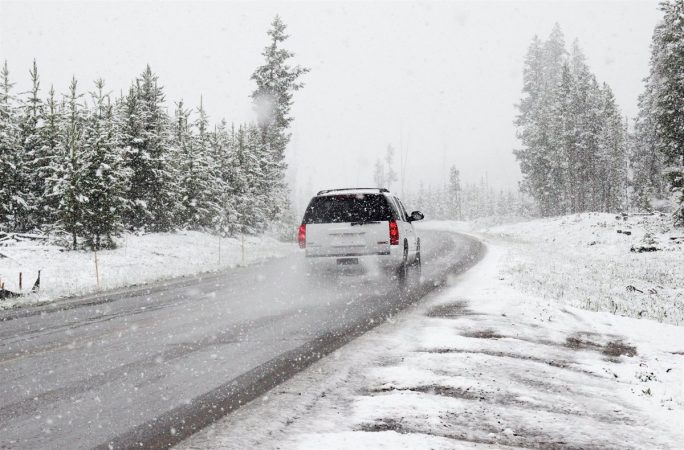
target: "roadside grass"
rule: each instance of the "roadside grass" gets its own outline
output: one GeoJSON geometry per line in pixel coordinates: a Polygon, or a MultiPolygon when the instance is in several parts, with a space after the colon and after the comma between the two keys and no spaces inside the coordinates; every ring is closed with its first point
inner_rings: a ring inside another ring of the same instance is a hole
{"type": "Polygon", "coordinates": [[[501,225],[479,231],[485,239],[503,243],[509,250],[506,267],[502,269],[503,276],[509,278],[512,285],[542,298],[593,311],[602,311],[635,318],[646,318],[677,325],[684,324],[684,229],[673,227],[669,218],[657,215],[647,216],[626,216],[598,213],[589,213],[501,225]]]}

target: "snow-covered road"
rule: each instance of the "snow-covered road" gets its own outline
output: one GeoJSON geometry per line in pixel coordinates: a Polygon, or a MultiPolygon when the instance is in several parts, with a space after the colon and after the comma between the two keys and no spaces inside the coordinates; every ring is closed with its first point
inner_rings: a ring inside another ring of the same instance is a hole
{"type": "Polygon", "coordinates": [[[179,449],[257,448],[306,449],[366,449],[543,448],[680,448],[684,439],[684,329],[677,326],[582,310],[520,292],[505,277],[512,258],[504,242],[487,242],[487,256],[480,264],[405,312],[330,355],[257,400],[180,444],[179,449]]]}
{"type": "Polygon", "coordinates": [[[185,437],[264,392],[317,359],[392,316],[446,278],[448,272],[466,270],[478,256],[480,242],[451,233],[427,231],[423,234],[424,288],[405,296],[394,282],[367,276],[347,276],[311,283],[303,273],[301,255],[164,286],[124,292],[110,298],[71,303],[67,310],[36,310],[37,314],[0,313],[0,354],[0,448],[89,448],[97,446],[120,448],[166,446],[185,437]]]}

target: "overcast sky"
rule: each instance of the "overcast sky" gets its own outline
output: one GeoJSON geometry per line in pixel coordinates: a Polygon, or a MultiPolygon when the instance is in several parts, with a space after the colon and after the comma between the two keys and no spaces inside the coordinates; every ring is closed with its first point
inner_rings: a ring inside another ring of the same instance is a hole
{"type": "Polygon", "coordinates": [[[466,181],[476,181],[486,173],[493,186],[514,188],[520,176],[512,151],[517,145],[513,123],[516,103],[521,95],[523,58],[534,34],[546,39],[556,21],[562,26],[568,45],[577,37],[597,77],[612,87],[624,114],[634,116],[643,78],[647,75],[651,33],[660,16],[656,1],[548,2],[327,2],[10,2],[0,0],[0,58],[7,60],[18,89],[27,88],[30,62],[36,57],[44,88],[54,83],[56,91],[64,93],[72,74],[89,90],[94,79],[101,76],[117,94],[149,63],[165,87],[170,110],[178,98],[196,106],[201,94],[212,120],[245,121],[253,119],[249,95],[254,87],[249,76],[262,59],[260,54],[267,41],[265,33],[274,15],[280,14],[289,28],[287,47],[296,53],[295,61],[311,68],[304,89],[296,94],[294,135],[289,156],[300,190],[310,183],[313,189],[338,186],[372,185],[373,161],[384,154],[386,145],[403,146],[408,155],[407,186],[415,187],[419,179],[435,185],[444,181],[449,165],[457,165],[466,181]]]}

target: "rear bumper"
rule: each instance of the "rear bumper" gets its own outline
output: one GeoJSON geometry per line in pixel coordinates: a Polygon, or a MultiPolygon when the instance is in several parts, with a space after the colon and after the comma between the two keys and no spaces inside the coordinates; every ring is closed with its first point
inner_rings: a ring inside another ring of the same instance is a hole
{"type": "Polygon", "coordinates": [[[397,267],[403,262],[403,249],[398,246],[392,246],[387,250],[379,252],[346,252],[342,251],[338,253],[327,251],[320,251],[324,249],[306,249],[305,254],[308,263],[314,265],[336,265],[339,260],[358,259],[359,264],[387,268],[397,267]]]}
{"type": "Polygon", "coordinates": [[[376,256],[391,256],[391,251],[379,252],[357,253],[355,252],[351,253],[347,252],[335,253],[330,253],[322,254],[306,251],[306,258],[349,258],[353,257],[376,256]]]}

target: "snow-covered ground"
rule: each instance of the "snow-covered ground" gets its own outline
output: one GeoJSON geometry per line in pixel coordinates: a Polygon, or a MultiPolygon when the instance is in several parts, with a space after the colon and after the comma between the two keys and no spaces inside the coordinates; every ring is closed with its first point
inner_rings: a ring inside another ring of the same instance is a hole
{"type": "MultiPolygon", "coordinates": [[[[13,307],[19,304],[31,304],[47,302],[62,297],[86,294],[109,289],[227,269],[243,264],[243,247],[241,239],[220,239],[216,236],[201,232],[187,231],[174,233],[127,234],[119,240],[119,247],[114,250],[101,251],[97,253],[99,284],[95,264],[95,253],[87,251],[67,251],[60,247],[31,240],[7,240],[0,243],[0,283],[4,283],[6,289],[15,292],[19,291],[19,274],[23,273],[23,291],[29,293],[41,269],[40,292],[12,299],[0,300],[0,309],[13,307]]],[[[295,246],[269,237],[248,237],[244,238],[244,264],[251,264],[275,257],[283,256],[295,251],[295,246]]]]}
{"type": "Polygon", "coordinates": [[[606,311],[631,317],[648,318],[672,324],[684,324],[684,228],[673,228],[670,217],[655,215],[617,216],[612,214],[588,213],[502,225],[469,227],[462,223],[435,223],[427,225],[458,230],[468,229],[505,248],[508,253],[505,274],[512,284],[522,290],[560,303],[596,311],[606,311]]]}
{"type": "MultiPolygon", "coordinates": [[[[681,261],[681,247],[649,253],[649,260],[629,251],[631,245],[641,242],[638,230],[645,225],[631,224],[632,236],[617,236],[612,224],[601,225],[601,216],[588,215],[497,227],[483,237],[489,251],[481,263],[417,305],[347,345],[250,404],[182,443],[179,448],[301,448],[305,449],[390,448],[490,448],[521,447],[546,448],[680,448],[684,438],[684,327],[643,318],[625,317],[632,308],[625,309],[624,315],[575,307],[595,307],[572,297],[591,292],[591,285],[602,279],[598,293],[612,293],[611,278],[588,274],[593,270],[611,270],[616,284],[638,283],[661,286],[676,300],[680,281],[671,278],[682,268],[677,266],[661,278],[652,280],[644,263],[667,269],[670,261],[681,261]],[[539,270],[549,275],[533,287],[522,281],[524,273],[539,270]],[[602,260],[615,266],[622,262],[627,266],[612,269],[598,265],[602,260]],[[529,243],[539,238],[540,250],[529,243]],[[637,270],[628,281],[629,266],[637,270]],[[561,249],[564,254],[545,254],[561,249]],[[574,258],[561,265],[563,258],[574,258]]],[[[433,228],[464,228],[459,224],[425,224],[433,228]]],[[[630,301],[630,296],[619,296],[620,303],[630,301]]],[[[659,240],[672,230],[660,234],[659,240]]]]}

